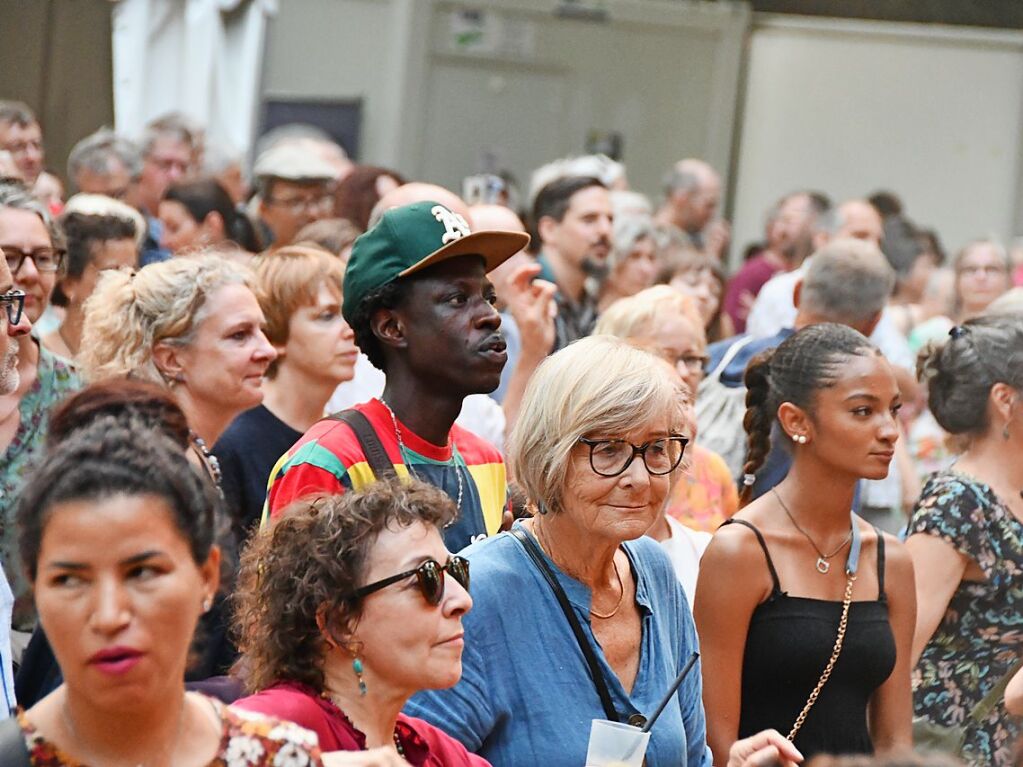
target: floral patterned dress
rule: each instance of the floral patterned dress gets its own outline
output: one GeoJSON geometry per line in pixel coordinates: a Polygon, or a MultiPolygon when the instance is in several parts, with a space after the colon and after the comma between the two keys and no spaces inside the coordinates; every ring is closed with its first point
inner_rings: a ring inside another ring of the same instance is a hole
{"type": "MultiPolygon", "coordinates": [[[[289,722],[283,722],[260,714],[232,709],[213,699],[208,699],[222,722],[222,738],[217,754],[207,767],[322,767],[316,735],[289,722]]],[[[87,767],[64,754],[55,744],[46,740],[21,713],[19,719],[26,741],[32,767],[87,767]]]]}
{"type": "MultiPolygon", "coordinates": [[[[1023,526],[987,485],[965,475],[947,471],[933,475],[924,487],[910,523],[908,535],[925,534],[939,537],[977,563],[986,580],[960,582],[939,625],[927,645],[913,674],[915,714],[943,726],[959,726],[965,724],[973,707],[1006,675],[1023,651],[1023,526]]],[[[970,765],[1010,765],[1020,727],[999,702],[980,725],[968,724],[963,756],[970,765]]]]}

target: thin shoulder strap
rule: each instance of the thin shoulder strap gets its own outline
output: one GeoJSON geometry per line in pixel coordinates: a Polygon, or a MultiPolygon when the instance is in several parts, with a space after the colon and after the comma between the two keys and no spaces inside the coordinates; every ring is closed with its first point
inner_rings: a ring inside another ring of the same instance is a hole
{"type": "Polygon", "coordinates": [[[707,377],[709,379],[717,380],[731,362],[743,348],[754,340],[754,336],[748,335],[744,338],[740,339],[731,345],[725,352],[720,362],[707,377]]]}
{"type": "Polygon", "coordinates": [[[350,427],[356,436],[376,479],[378,480],[393,479],[397,476],[394,466],[388,457],[384,448],[371,423],[363,413],[354,409],[347,409],[328,416],[330,420],[341,421],[350,427]]]}
{"type": "Polygon", "coordinates": [[[533,539],[519,528],[513,527],[509,532],[519,543],[544,577],[554,594],[572,630],[589,669],[591,677],[606,715],[610,721],[619,722],[621,718],[614,705],[610,692],[596,656],[564,591],[533,539]]]}
{"type": "Polygon", "coordinates": [[[754,533],[765,556],[766,562],[772,578],[774,590],[775,593],[781,593],[780,582],[774,565],[765,541],[760,531],[752,524],[742,519],[730,518],[723,523],[721,527],[732,523],[739,524],[749,529],[754,533]]]}
{"type": "Polygon", "coordinates": [[[885,545],[883,532],[875,526],[874,529],[877,536],[877,557],[878,587],[879,591],[878,596],[879,601],[885,599],[885,545]]]}

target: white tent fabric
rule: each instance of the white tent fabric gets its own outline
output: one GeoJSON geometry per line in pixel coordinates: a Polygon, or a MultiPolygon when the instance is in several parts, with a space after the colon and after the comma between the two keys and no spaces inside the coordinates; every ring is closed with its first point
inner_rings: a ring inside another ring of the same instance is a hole
{"type": "Polygon", "coordinates": [[[179,111],[206,126],[208,139],[246,152],[253,139],[267,19],[278,11],[278,0],[113,0],[113,57],[115,121],[118,132],[137,137],[147,122],[170,111],[179,111]]]}

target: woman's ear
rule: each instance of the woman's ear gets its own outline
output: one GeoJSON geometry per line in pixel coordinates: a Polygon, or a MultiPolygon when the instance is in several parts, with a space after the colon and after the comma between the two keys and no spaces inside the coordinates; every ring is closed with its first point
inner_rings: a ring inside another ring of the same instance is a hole
{"type": "Polygon", "coordinates": [[[161,375],[168,383],[181,383],[185,381],[185,373],[180,346],[164,342],[159,340],[152,349],[152,357],[154,364],[161,375]]]}
{"type": "Polygon", "coordinates": [[[213,545],[211,548],[206,560],[200,567],[200,572],[204,585],[204,593],[206,597],[211,600],[218,590],[220,581],[221,551],[218,545],[213,545]]]}
{"type": "Polygon", "coordinates": [[[208,236],[209,241],[214,242],[218,242],[222,240],[226,237],[226,226],[223,217],[216,211],[210,211],[201,223],[201,227],[208,236]]]}
{"type": "Polygon", "coordinates": [[[812,421],[803,409],[789,402],[783,402],[778,409],[777,418],[784,432],[784,437],[795,442],[793,438],[806,437],[804,443],[812,438],[812,421]]]}
{"type": "Polygon", "coordinates": [[[989,394],[989,406],[998,416],[997,423],[1007,422],[1011,419],[1014,407],[1020,405],[1016,401],[1019,396],[1019,392],[1015,389],[1007,384],[1000,382],[993,385],[989,394]]]}

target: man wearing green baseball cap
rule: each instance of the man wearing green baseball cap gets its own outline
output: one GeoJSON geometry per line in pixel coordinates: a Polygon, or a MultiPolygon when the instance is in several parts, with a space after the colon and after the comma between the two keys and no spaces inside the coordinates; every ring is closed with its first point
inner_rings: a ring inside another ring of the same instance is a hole
{"type": "Polygon", "coordinates": [[[520,232],[471,231],[466,218],[444,205],[429,200],[391,209],[355,243],[346,270],[342,310],[364,355],[387,376],[383,395],[352,408],[365,419],[360,428],[350,425],[351,410],[316,423],[277,464],[272,472],[267,507],[270,516],[276,516],[295,499],[314,493],[338,493],[360,488],[380,477],[373,467],[375,439],[398,477],[413,476],[445,490],[460,509],[458,519],[444,531],[446,545],[452,552],[499,529],[506,500],[506,473],[499,449],[454,423],[466,396],[496,389],[507,356],[500,330],[500,316],[494,307],[495,293],[485,274],[528,245],[528,236],[520,232]]]}

